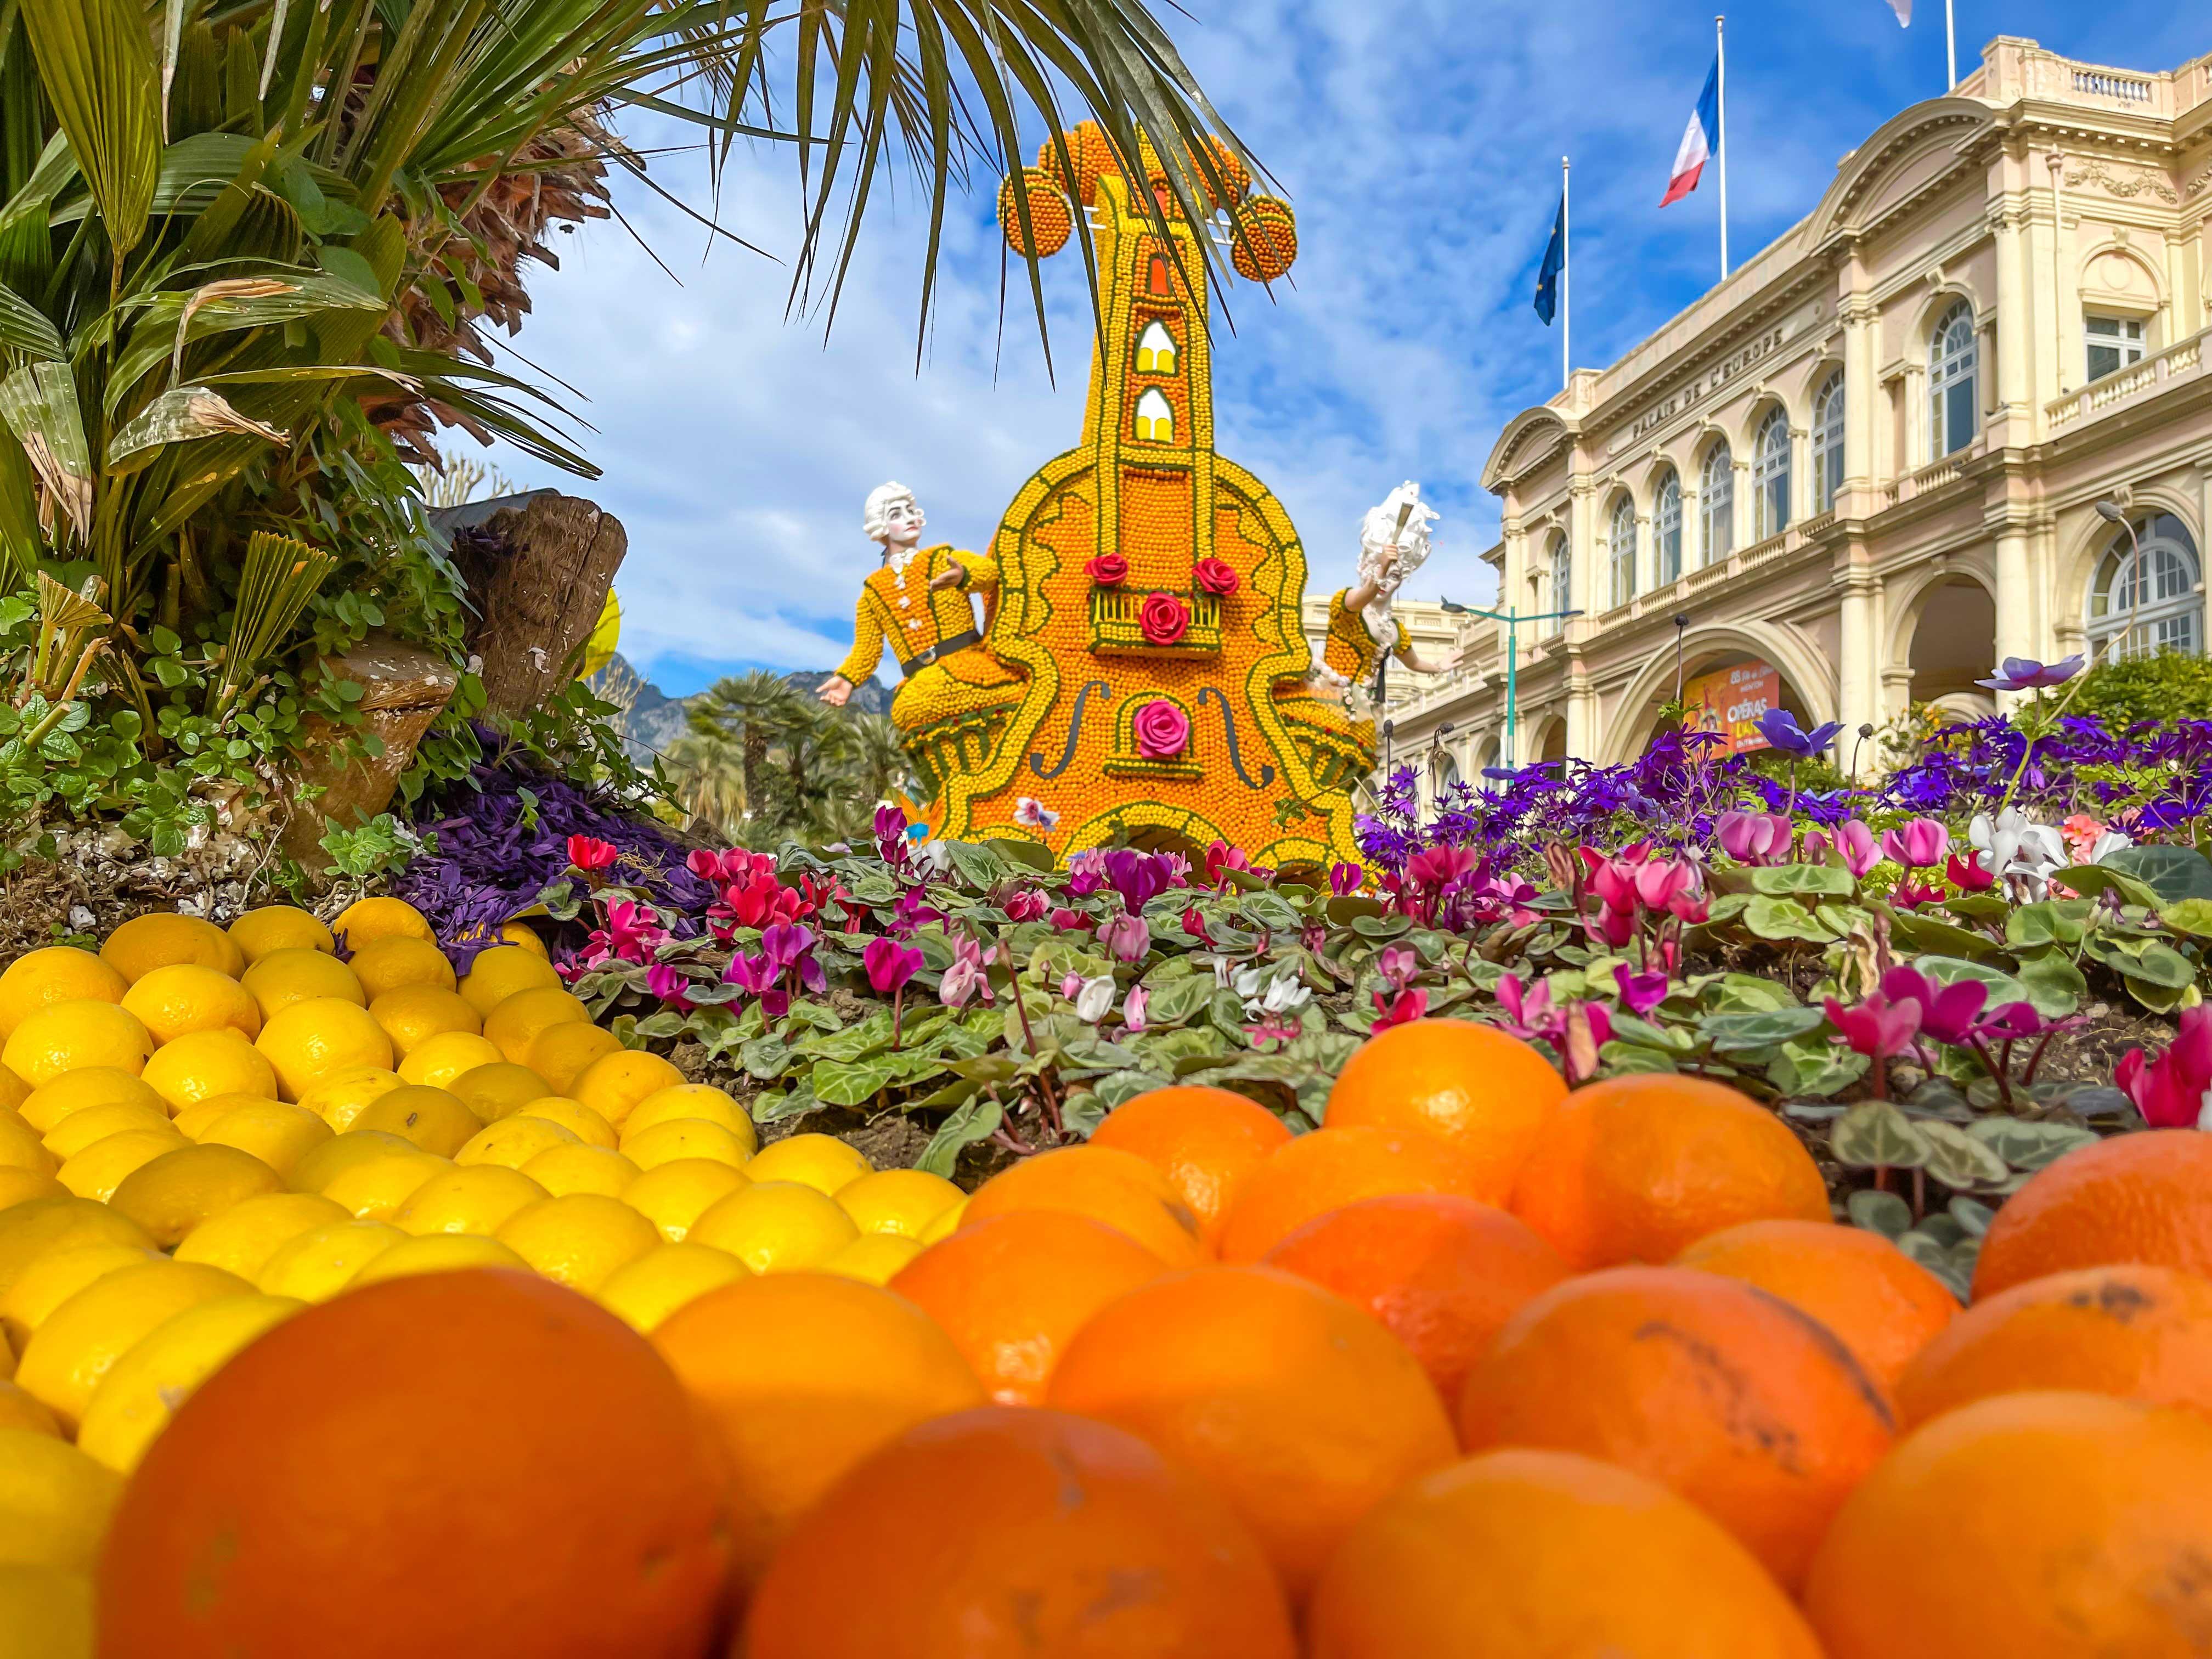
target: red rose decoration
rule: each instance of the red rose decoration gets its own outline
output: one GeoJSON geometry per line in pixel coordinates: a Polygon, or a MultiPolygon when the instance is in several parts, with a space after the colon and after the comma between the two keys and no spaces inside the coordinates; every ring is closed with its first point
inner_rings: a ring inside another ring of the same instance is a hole
{"type": "Polygon", "coordinates": [[[1159,698],[1139,707],[1133,720],[1133,737],[1139,757],[1148,759],[1170,759],[1184,752],[1189,736],[1189,720],[1174,702],[1159,698]]]}
{"type": "Polygon", "coordinates": [[[1127,562],[1125,556],[1114,553],[1095,555],[1084,567],[1096,585],[1103,586],[1118,586],[1127,580],[1127,562]]]}
{"type": "Polygon", "coordinates": [[[1146,640],[1155,644],[1170,645],[1184,638],[1190,621],[1189,609],[1180,597],[1161,590],[1149,593],[1142,602],[1139,617],[1140,629],[1146,640]]]}
{"type": "Polygon", "coordinates": [[[1197,562],[1193,571],[1198,587],[1212,595],[1226,597],[1234,593],[1241,585],[1237,573],[1220,558],[1210,557],[1197,562]]]}

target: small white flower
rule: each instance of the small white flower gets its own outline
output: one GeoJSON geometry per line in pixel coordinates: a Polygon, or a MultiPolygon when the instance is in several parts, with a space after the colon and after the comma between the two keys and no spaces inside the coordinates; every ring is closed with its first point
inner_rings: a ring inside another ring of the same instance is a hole
{"type": "Polygon", "coordinates": [[[1060,814],[1045,807],[1040,800],[1033,797],[1023,796],[1018,799],[1013,819],[1018,824],[1048,834],[1055,829],[1060,820],[1060,814]]]}
{"type": "Polygon", "coordinates": [[[2131,837],[2123,832],[2109,830],[2100,834],[2091,848],[2087,862],[2094,865],[2101,863],[2112,854],[2134,845],[2131,837]]]}
{"type": "Polygon", "coordinates": [[[1115,988],[1115,981],[1109,974],[1085,980],[1073,1000],[1077,1017],[1088,1024],[1096,1024],[1103,1018],[1113,1005],[1115,988]]]}

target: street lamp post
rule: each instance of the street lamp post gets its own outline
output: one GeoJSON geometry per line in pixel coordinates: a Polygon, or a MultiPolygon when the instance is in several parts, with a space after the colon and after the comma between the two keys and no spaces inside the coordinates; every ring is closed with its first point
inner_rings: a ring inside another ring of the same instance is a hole
{"type": "Polygon", "coordinates": [[[1517,765],[1517,628],[1522,623],[1569,618],[1585,614],[1582,609],[1571,609],[1524,614],[1511,607],[1503,611],[1484,610],[1443,600],[1440,607],[1449,614],[1469,616],[1503,622],[1506,626],[1506,652],[1507,664],[1504,738],[1504,761],[1509,767],[1517,765]]]}
{"type": "MultiPolygon", "coordinates": [[[[2123,642],[2131,642],[2137,627],[2144,574],[2139,537],[2133,523],[2119,502],[2108,499],[2100,499],[2094,504],[2099,514],[2108,521],[2118,524],[2128,533],[2131,548],[2130,572],[2130,607],[2128,628],[2120,637],[2123,642]]],[[[2112,660],[2118,653],[2108,653],[2107,660],[2112,660]]]]}

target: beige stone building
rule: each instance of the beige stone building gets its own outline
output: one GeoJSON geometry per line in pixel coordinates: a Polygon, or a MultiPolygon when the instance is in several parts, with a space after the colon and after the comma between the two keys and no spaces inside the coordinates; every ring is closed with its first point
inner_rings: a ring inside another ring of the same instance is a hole
{"type": "MultiPolygon", "coordinates": [[[[2212,496],[2212,56],[2155,74],[2070,62],[2024,40],[1999,38],[1952,94],[1904,110],[1846,157],[1814,212],[1610,368],[1576,370],[1565,392],[1512,421],[1487,459],[1482,483],[1502,499],[1499,605],[1582,615],[1518,628],[1516,762],[1570,755],[1613,763],[1638,753],[1680,683],[1742,730],[1767,702],[1846,726],[1841,758],[1870,765],[1876,748],[1854,735],[1929,702],[1964,713],[1993,707],[1974,683],[2000,659],[2206,647],[2203,571],[2212,496]]],[[[1430,785],[1498,763],[1505,749],[1505,638],[1498,624],[1479,623],[1461,668],[1394,711],[1399,752],[1425,757],[1430,785]]]]}

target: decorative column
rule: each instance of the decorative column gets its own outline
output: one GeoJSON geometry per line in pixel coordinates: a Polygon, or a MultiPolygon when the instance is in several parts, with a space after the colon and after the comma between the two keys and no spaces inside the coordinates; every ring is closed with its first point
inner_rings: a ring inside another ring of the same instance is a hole
{"type": "Polygon", "coordinates": [[[2032,441],[2032,417],[2034,403],[2033,307],[2028,280],[2027,245],[2023,232],[2028,219],[2024,205],[2000,204],[1992,213],[1999,293],[1995,325],[1995,398],[1991,404],[1996,418],[2005,422],[2008,429],[1999,435],[2008,447],[2032,441]]]}
{"type": "MultiPolygon", "coordinates": [[[[1844,327],[1844,477],[1841,495],[1854,497],[1853,514],[1864,517],[1874,509],[1869,495],[1882,477],[1876,441],[1879,403],[1878,369],[1878,310],[1869,296],[1855,292],[1846,298],[1838,311],[1844,327]]],[[[1846,270],[1851,281],[1858,281],[1864,273],[1855,252],[1846,270]]]]}
{"type": "MultiPolygon", "coordinates": [[[[2009,655],[2033,658],[2038,655],[2028,528],[2025,524],[2008,520],[2000,527],[1995,541],[1995,649],[2000,661],[2009,655]]],[[[2014,707],[2026,693],[1998,693],[2000,708],[2014,707]]]]}
{"type": "Polygon", "coordinates": [[[1752,465],[1748,459],[1737,456],[1732,447],[1730,453],[1732,478],[1731,516],[1733,524],[1730,557],[1735,556],[1751,544],[1756,522],[1753,511],[1752,465]]]}
{"type": "Polygon", "coordinates": [[[1580,638],[1595,613],[1604,608],[1598,601],[1595,515],[1595,480],[1580,470],[1571,478],[1567,507],[1568,516],[1567,533],[1571,565],[1570,596],[1566,606],[1583,611],[1583,617],[1571,619],[1564,630],[1570,638],[1580,638]]]}
{"type": "Polygon", "coordinates": [[[1844,726],[1844,753],[1859,757],[1863,767],[1877,759],[1871,749],[1856,742],[1857,728],[1864,724],[1882,725],[1884,718],[1880,674],[1877,604],[1879,582],[1866,561],[1864,545],[1855,539],[1844,551],[1844,563],[1838,577],[1840,588],[1838,676],[1838,711],[1844,726]]]}

